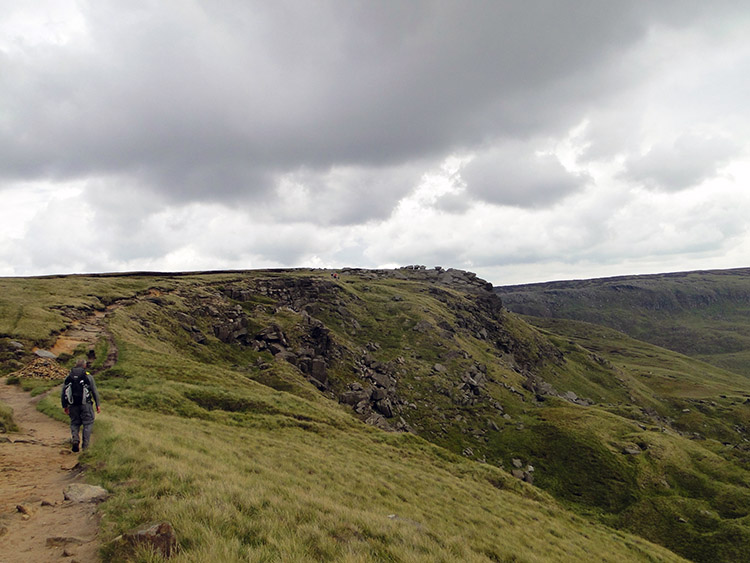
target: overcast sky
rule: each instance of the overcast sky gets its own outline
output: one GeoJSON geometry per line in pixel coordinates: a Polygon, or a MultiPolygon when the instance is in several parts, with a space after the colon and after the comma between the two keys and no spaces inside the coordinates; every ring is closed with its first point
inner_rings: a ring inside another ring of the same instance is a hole
{"type": "Polygon", "coordinates": [[[144,270],[248,269],[270,267],[390,267],[411,264],[469,269],[497,285],[571,278],[750,266],[750,5],[746,1],[498,0],[487,1],[157,0],[1,0],[0,5],[0,276],[144,270]]]}

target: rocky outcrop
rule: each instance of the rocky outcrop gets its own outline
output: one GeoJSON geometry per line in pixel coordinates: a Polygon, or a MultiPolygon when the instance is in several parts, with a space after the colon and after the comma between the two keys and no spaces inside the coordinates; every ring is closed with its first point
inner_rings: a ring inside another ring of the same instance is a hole
{"type": "Polygon", "coordinates": [[[589,406],[593,404],[593,400],[578,397],[576,393],[572,391],[567,391],[563,393],[559,393],[553,386],[537,375],[529,374],[523,384],[523,387],[533,393],[537,401],[543,401],[550,397],[559,397],[569,402],[583,406],[589,406]]]}
{"type": "Polygon", "coordinates": [[[206,337],[198,327],[196,319],[192,316],[183,312],[179,311],[174,313],[174,318],[179,322],[182,329],[189,333],[196,343],[203,344],[207,341],[206,337]]]}
{"type": "Polygon", "coordinates": [[[234,284],[223,289],[223,294],[231,299],[241,302],[253,301],[259,295],[270,299],[279,307],[288,307],[297,312],[306,311],[314,315],[315,309],[315,303],[319,301],[330,302],[335,299],[341,288],[336,282],[317,278],[274,277],[255,279],[244,284],[234,284]]]}
{"type": "Polygon", "coordinates": [[[492,284],[478,277],[475,273],[452,268],[447,269],[437,266],[433,269],[429,269],[421,265],[410,265],[395,270],[379,269],[344,268],[341,273],[345,275],[354,275],[370,279],[384,279],[388,278],[419,281],[441,285],[468,292],[493,293],[493,288],[492,284]]]}
{"type": "Polygon", "coordinates": [[[241,306],[237,306],[227,311],[223,317],[223,322],[214,325],[214,335],[220,340],[225,343],[235,343],[248,344],[248,320],[241,306]]]}
{"type": "Polygon", "coordinates": [[[530,484],[533,484],[534,473],[535,469],[533,465],[529,464],[524,465],[521,459],[515,458],[512,461],[513,468],[511,469],[511,473],[514,477],[518,479],[526,482],[530,484]]]}
{"type": "Polygon", "coordinates": [[[276,357],[295,366],[303,373],[308,376],[308,380],[321,390],[329,390],[328,374],[329,362],[334,361],[341,356],[341,352],[334,342],[330,332],[323,323],[303,313],[302,321],[298,327],[303,329],[303,333],[292,342],[278,325],[274,324],[268,326],[253,337],[253,345],[258,351],[267,350],[276,357]]]}
{"type": "MultiPolygon", "coordinates": [[[[501,405],[494,406],[489,392],[486,367],[469,363],[455,371],[458,339],[470,337],[487,342],[488,347],[508,341],[508,351],[523,366],[533,363],[514,347],[514,341],[504,328],[505,316],[500,298],[493,293],[491,285],[470,272],[439,267],[429,270],[418,265],[392,270],[345,269],[336,277],[271,275],[240,280],[218,287],[215,294],[205,293],[187,312],[174,316],[183,328],[193,334],[199,334],[198,326],[204,326],[207,316],[215,336],[222,342],[250,346],[257,350],[271,353],[277,360],[293,365],[319,390],[338,398],[340,403],[350,406],[362,420],[388,430],[412,430],[403,418],[419,407],[406,399],[414,389],[399,389],[399,382],[404,376],[404,360],[385,362],[378,360],[380,345],[371,341],[359,352],[335,343],[331,330],[315,316],[330,319],[352,336],[362,331],[352,310],[360,314],[358,291],[347,291],[346,283],[354,279],[396,279],[419,282],[415,290],[441,302],[451,311],[451,315],[437,319],[430,315],[416,318],[412,330],[427,342],[437,338],[437,346],[448,346],[435,363],[436,381],[443,381],[436,390],[450,399],[457,408],[487,403],[490,408],[503,414],[501,405]],[[293,312],[300,316],[293,325],[272,323],[259,330],[250,320],[256,311],[265,319],[280,311],[293,312]]],[[[394,304],[404,302],[405,298],[396,292],[390,299],[394,304]]],[[[356,288],[368,292],[368,284],[358,284],[356,288]]]]}
{"type": "Polygon", "coordinates": [[[461,381],[459,385],[459,389],[463,394],[463,399],[462,404],[467,405],[471,405],[475,404],[485,391],[487,383],[487,370],[485,365],[476,364],[461,376],[461,381]]]}

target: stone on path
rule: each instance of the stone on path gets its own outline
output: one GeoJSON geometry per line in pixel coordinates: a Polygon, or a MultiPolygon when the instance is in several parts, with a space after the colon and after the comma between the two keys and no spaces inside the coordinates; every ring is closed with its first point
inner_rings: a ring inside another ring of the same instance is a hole
{"type": "Polygon", "coordinates": [[[16,509],[19,513],[24,514],[22,515],[32,516],[34,512],[34,510],[30,505],[26,504],[17,504],[16,509]]]}
{"type": "Polygon", "coordinates": [[[87,503],[100,502],[106,499],[108,495],[107,491],[103,488],[98,486],[74,483],[65,487],[63,492],[65,500],[80,503],[87,503]]]}
{"type": "Polygon", "coordinates": [[[64,547],[71,544],[76,545],[81,545],[85,543],[83,539],[75,537],[56,536],[54,537],[48,537],[46,540],[46,547],[64,547]]]}

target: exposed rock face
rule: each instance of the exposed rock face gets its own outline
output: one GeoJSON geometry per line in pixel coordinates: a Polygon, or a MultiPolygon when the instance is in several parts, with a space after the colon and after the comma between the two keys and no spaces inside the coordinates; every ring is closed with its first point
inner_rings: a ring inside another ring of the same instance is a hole
{"type": "Polygon", "coordinates": [[[174,314],[175,319],[179,322],[181,327],[190,334],[194,341],[200,344],[204,344],[207,340],[205,336],[197,326],[197,322],[195,318],[183,312],[179,311],[174,314]]]}
{"type": "Polygon", "coordinates": [[[479,397],[483,395],[487,384],[486,366],[477,364],[471,368],[461,376],[461,382],[459,385],[459,390],[464,395],[460,404],[467,405],[475,405],[479,397]]]}
{"type": "MultiPolygon", "coordinates": [[[[352,383],[349,390],[341,394],[339,398],[340,402],[346,404],[354,406],[362,402],[366,402],[373,396],[375,391],[370,387],[364,388],[360,383],[352,383]]],[[[384,397],[385,393],[380,390],[384,397]]],[[[382,397],[377,397],[379,398],[374,400],[378,400],[382,397]]]]}
{"type": "MultiPolygon", "coordinates": [[[[434,319],[430,315],[417,320],[413,329],[421,338],[432,339],[435,334],[440,340],[452,342],[451,348],[434,363],[435,380],[447,381],[439,391],[459,407],[474,405],[492,399],[487,391],[486,368],[474,367],[451,373],[457,356],[451,356],[457,338],[472,337],[487,341],[489,346],[506,338],[502,328],[503,317],[502,302],[492,291],[492,285],[470,272],[439,267],[429,270],[419,265],[394,270],[344,269],[341,275],[330,278],[272,275],[233,282],[220,288],[216,294],[205,294],[201,300],[194,300],[191,310],[175,317],[181,326],[196,336],[200,335],[197,325],[204,325],[207,316],[216,337],[224,343],[251,346],[259,351],[268,351],[278,360],[294,365],[320,390],[338,397],[339,402],[350,406],[364,420],[388,430],[411,428],[401,416],[419,408],[412,402],[406,401],[401,395],[409,396],[409,390],[399,384],[405,374],[405,360],[378,361],[380,346],[376,341],[365,344],[361,353],[336,343],[332,333],[316,315],[335,318],[351,334],[356,335],[362,328],[350,311],[354,303],[363,302],[356,292],[347,291],[345,283],[352,279],[396,279],[426,283],[420,290],[441,302],[454,313],[450,319],[434,319]],[[266,316],[281,310],[291,311],[302,317],[287,332],[275,323],[259,330],[253,326],[251,306],[266,316]]],[[[394,303],[404,303],[403,296],[395,295],[388,300],[394,303]]],[[[369,291],[368,285],[357,285],[363,291],[369,291]]]]}
{"type": "Polygon", "coordinates": [[[322,390],[328,389],[328,360],[339,357],[340,353],[334,343],[329,331],[322,323],[304,313],[302,326],[307,330],[296,342],[292,343],[282,329],[277,325],[270,325],[254,336],[254,345],[257,350],[268,350],[275,356],[295,366],[308,376],[310,381],[322,390]]]}
{"type": "Polygon", "coordinates": [[[324,358],[320,357],[315,357],[311,362],[310,374],[314,380],[318,382],[321,385],[325,386],[328,380],[326,369],[326,362],[324,358]]]}
{"type": "Polygon", "coordinates": [[[254,336],[258,350],[267,349],[275,355],[280,353],[289,347],[289,343],[282,329],[277,324],[272,324],[254,336]]]}
{"type": "Polygon", "coordinates": [[[226,312],[224,320],[221,324],[214,325],[214,333],[217,338],[225,343],[232,343],[237,342],[244,344],[248,344],[248,320],[241,307],[238,306],[226,312]]]}
{"type": "Polygon", "coordinates": [[[315,314],[315,302],[321,300],[330,301],[340,290],[339,285],[334,281],[306,278],[274,278],[253,279],[252,285],[241,286],[236,285],[224,289],[224,294],[228,297],[237,301],[243,302],[251,300],[254,296],[261,295],[272,299],[280,306],[285,306],[299,312],[308,309],[308,313],[315,314]]]}

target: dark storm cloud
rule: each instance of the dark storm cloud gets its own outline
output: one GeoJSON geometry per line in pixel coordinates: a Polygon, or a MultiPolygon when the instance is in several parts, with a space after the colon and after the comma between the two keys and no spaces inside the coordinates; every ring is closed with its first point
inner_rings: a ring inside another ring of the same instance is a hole
{"type": "MultiPolygon", "coordinates": [[[[81,2],[86,32],[64,44],[18,45],[16,51],[0,53],[0,176],[9,179],[74,179],[94,176],[116,178],[118,186],[130,184],[170,201],[238,201],[268,197],[288,175],[306,169],[306,185],[317,207],[340,204],[324,221],[344,223],[384,216],[411,186],[402,180],[385,189],[389,179],[411,161],[443,158],[455,150],[468,151],[498,139],[558,134],[578,122],[586,107],[622,84],[611,70],[621,52],[641,38],[654,20],[681,25],[706,9],[699,3],[664,2],[646,17],[637,3],[593,1],[557,2],[289,2],[81,2]],[[363,170],[362,179],[349,178],[349,188],[331,189],[331,169],[363,170]]],[[[516,166],[507,174],[498,168],[508,161],[484,162],[480,158],[473,166],[473,191],[484,199],[519,203],[528,194],[534,205],[574,189],[577,183],[548,163],[541,163],[542,179],[516,166]],[[491,187],[493,176],[516,179],[523,185],[500,192],[491,187]]]]}
{"type": "MultiPolygon", "coordinates": [[[[583,32],[587,22],[571,15],[558,27],[560,7],[546,15],[499,5],[488,13],[474,13],[463,5],[377,4],[322,4],[322,10],[300,3],[238,4],[231,10],[184,4],[182,9],[154,3],[147,10],[98,2],[86,7],[92,45],[40,47],[23,57],[3,60],[4,104],[7,110],[3,148],[14,150],[2,167],[23,174],[50,172],[79,174],[89,170],[150,168],[165,160],[190,167],[247,161],[268,168],[302,162],[312,164],[394,160],[443,146],[457,124],[471,137],[471,113],[482,114],[499,105],[505,96],[548,81],[594,58],[592,47],[606,35],[606,19],[593,37],[583,32]],[[570,46],[561,45],[554,36],[575,38],[570,46]]],[[[628,30],[627,18],[616,28],[628,30]]],[[[598,17],[592,12],[586,19],[590,23],[598,17]]]]}

